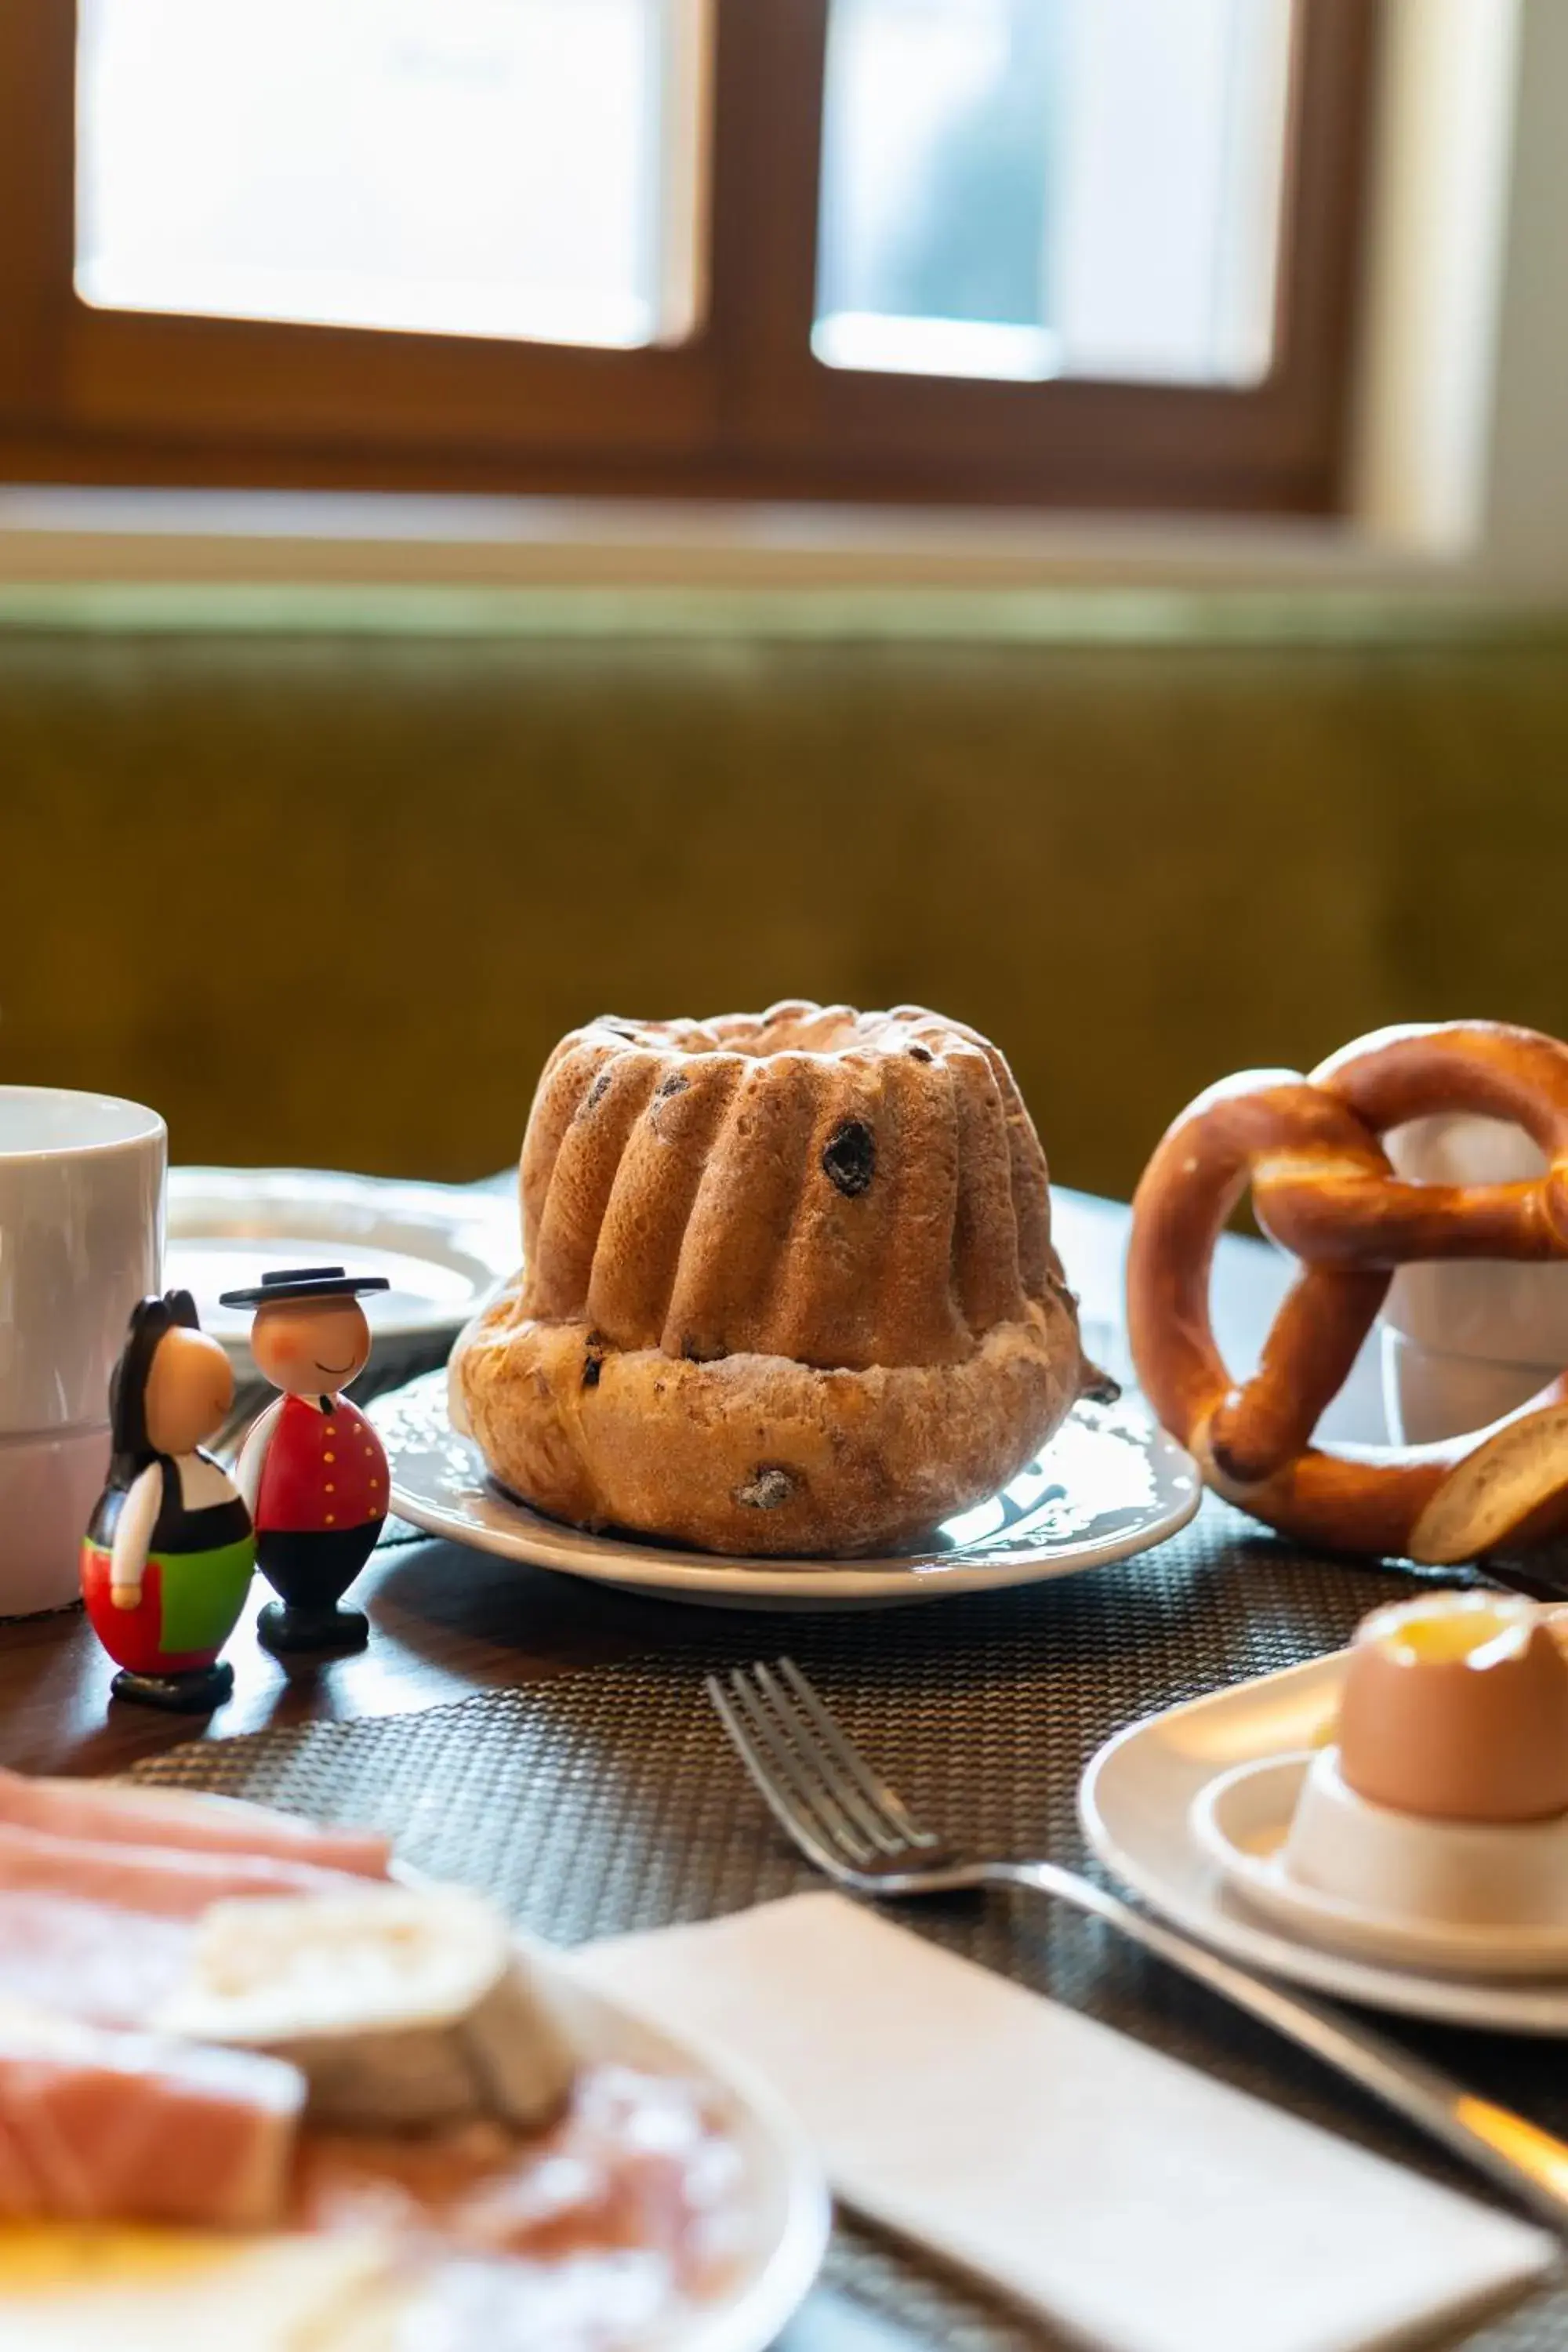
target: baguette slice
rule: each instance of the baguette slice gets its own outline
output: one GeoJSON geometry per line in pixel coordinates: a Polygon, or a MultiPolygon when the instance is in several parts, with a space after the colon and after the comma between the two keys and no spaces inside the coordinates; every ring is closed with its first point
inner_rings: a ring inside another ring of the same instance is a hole
{"type": "Polygon", "coordinates": [[[565,2036],[499,1912],[480,1898],[458,1890],[367,1886],[351,1893],[215,1903],[198,1923],[188,1977],[157,2016],[159,2030],[188,2039],[288,2058],[307,2078],[311,2116],[347,2127],[417,2129],[484,2116],[521,2128],[538,2127],[560,2111],[570,2087],[574,2065],[565,2036]]]}

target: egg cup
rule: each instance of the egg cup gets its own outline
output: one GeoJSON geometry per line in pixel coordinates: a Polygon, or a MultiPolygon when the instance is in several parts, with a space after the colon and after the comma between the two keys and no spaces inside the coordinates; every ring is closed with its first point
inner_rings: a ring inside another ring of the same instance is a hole
{"type": "Polygon", "coordinates": [[[1516,1824],[1439,1821],[1391,1811],[1355,1793],[1341,1775],[1337,1749],[1326,1748],[1247,1763],[1214,1778],[1198,1791],[1189,1818],[1194,1841],[1233,1894],[1294,1936],[1363,1958],[1448,1974],[1522,1978],[1568,1973],[1568,1815],[1516,1824]]]}

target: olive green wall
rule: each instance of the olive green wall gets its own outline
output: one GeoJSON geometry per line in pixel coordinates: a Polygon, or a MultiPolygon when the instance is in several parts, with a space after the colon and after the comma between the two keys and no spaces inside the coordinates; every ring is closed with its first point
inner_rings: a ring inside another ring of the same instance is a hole
{"type": "Polygon", "coordinates": [[[594,1013],[714,1012],[799,992],[868,1003],[919,998],[982,1025],[1010,1053],[1061,1178],[1125,1192],[1160,1128],[1195,1087],[1237,1065],[1306,1063],[1382,1021],[1480,1012],[1568,1031],[1568,970],[1560,945],[1568,857],[1568,635],[1507,642],[1110,645],[74,634],[0,633],[0,1077],[114,1088],[161,1106],[181,1160],[299,1160],[464,1177],[513,1155],[541,1057],[560,1031],[594,1013]]]}

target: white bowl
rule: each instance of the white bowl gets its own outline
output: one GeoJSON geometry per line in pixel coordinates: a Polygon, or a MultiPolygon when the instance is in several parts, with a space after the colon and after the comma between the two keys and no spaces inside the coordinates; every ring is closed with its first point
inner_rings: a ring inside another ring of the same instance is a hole
{"type": "Polygon", "coordinates": [[[1385,1328],[1381,1334],[1381,1369],[1384,1407],[1390,1440],[1396,1444],[1420,1445],[1461,1435],[1488,1427],[1533,1398],[1563,1366],[1507,1362],[1435,1349],[1394,1328],[1385,1328]]]}
{"type": "MultiPolygon", "coordinates": [[[[1528,1395],[1568,1364],[1568,1264],[1487,1261],[1426,1261],[1397,1269],[1383,1312],[1384,1323],[1442,1356],[1479,1358],[1499,1368],[1538,1368],[1528,1395]]],[[[1423,1119],[1389,1131],[1384,1145],[1397,1173],[1409,1180],[1445,1184],[1504,1182],[1540,1176],[1546,1168],[1545,1156],[1523,1130],[1507,1122],[1457,1113],[1423,1119]]],[[[1458,1423],[1443,1434],[1477,1423],[1458,1423]]]]}

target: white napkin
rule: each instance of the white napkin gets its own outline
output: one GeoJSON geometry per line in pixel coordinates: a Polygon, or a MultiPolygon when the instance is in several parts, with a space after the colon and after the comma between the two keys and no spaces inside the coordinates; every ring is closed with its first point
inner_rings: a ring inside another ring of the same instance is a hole
{"type": "Polygon", "coordinates": [[[1550,2236],[1415,2176],[937,1948],[836,1895],[808,1893],[712,1923],[607,1940],[574,1956],[588,1979],[658,2022],[731,2049],[777,2086],[814,2137],[834,2189],[847,2204],[986,2278],[1060,2326],[1112,2352],[1352,2352],[1466,2314],[1542,2274],[1556,2258],[1550,2236]]]}

